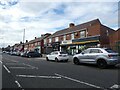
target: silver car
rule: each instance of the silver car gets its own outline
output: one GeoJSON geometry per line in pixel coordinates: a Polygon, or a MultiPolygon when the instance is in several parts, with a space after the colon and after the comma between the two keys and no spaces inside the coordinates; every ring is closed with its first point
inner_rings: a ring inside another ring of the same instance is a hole
{"type": "Polygon", "coordinates": [[[106,68],[107,65],[115,65],[119,63],[120,63],[120,60],[117,52],[116,54],[113,50],[105,48],[89,48],[83,51],[79,54],[77,54],[73,56],[73,60],[74,64],[87,63],[93,64],[97,64],[99,68],[106,68]]]}

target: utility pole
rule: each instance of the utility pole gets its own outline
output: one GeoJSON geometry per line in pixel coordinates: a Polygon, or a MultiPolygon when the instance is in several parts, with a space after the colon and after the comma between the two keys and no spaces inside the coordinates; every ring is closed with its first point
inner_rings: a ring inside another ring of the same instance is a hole
{"type": "Polygon", "coordinates": [[[23,37],[23,53],[24,51],[24,46],[25,34],[25,30],[24,28],[23,37]]]}

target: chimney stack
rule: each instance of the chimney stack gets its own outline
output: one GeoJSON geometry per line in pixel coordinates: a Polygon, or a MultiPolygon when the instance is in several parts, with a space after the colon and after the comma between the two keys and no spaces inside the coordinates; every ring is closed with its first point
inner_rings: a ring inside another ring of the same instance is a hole
{"type": "Polygon", "coordinates": [[[74,23],[70,23],[69,26],[69,28],[71,28],[75,26],[75,24],[74,23]]]}
{"type": "Polygon", "coordinates": [[[37,39],[37,37],[34,38],[37,39]]]}
{"type": "Polygon", "coordinates": [[[29,40],[26,40],[26,44],[28,41],[29,40]]]}
{"type": "Polygon", "coordinates": [[[20,44],[22,44],[22,41],[20,41],[20,44]]]}

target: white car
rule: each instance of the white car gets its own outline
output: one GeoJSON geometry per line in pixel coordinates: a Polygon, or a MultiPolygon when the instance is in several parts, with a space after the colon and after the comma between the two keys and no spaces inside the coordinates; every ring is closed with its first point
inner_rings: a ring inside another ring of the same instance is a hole
{"type": "Polygon", "coordinates": [[[52,60],[57,61],[55,62],[62,61],[66,61],[67,62],[69,58],[68,54],[64,52],[56,51],[52,52],[50,54],[46,55],[46,59],[47,61],[52,60]]]}

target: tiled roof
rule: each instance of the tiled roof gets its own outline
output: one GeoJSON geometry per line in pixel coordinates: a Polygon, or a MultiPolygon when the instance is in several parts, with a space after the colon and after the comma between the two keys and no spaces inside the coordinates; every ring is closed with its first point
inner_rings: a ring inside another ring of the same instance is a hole
{"type": "Polygon", "coordinates": [[[37,42],[42,40],[48,36],[46,35],[44,36],[42,36],[38,38],[32,40],[26,43],[25,44],[25,45],[37,42]]]}
{"type": "Polygon", "coordinates": [[[50,37],[54,37],[58,35],[69,33],[75,31],[82,29],[84,29],[90,26],[91,25],[98,23],[100,23],[99,19],[96,19],[82,24],[77,25],[71,28],[67,28],[62,30],[57,31],[53,34],[50,36],[49,35],[49,39],[50,37]]]}

